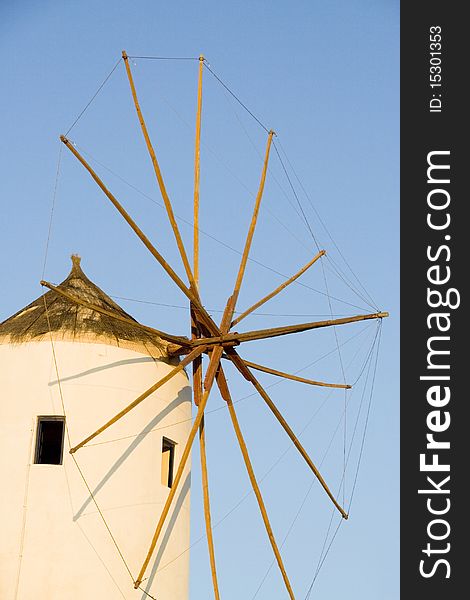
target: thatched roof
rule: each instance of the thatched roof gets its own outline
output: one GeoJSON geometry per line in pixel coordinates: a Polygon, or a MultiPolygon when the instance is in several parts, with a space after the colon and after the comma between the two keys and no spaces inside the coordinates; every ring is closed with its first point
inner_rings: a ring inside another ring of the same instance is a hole
{"type": "MultiPolygon", "coordinates": [[[[49,291],[0,324],[0,342],[22,343],[33,340],[38,341],[52,333],[55,340],[97,341],[119,346],[144,345],[151,354],[165,355],[166,342],[155,336],[125,323],[79,305],[52,291],[49,291]]],[[[78,298],[136,322],[134,318],[126,312],[85,275],[80,265],[80,257],[73,255],[72,260],[72,268],[67,278],[56,287],[78,298]]]]}

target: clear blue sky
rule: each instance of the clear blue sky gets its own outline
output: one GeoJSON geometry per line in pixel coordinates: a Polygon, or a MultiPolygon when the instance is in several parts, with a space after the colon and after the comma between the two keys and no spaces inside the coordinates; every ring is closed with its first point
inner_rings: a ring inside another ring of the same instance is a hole
{"type": "MultiPolygon", "coordinates": [[[[268,127],[272,127],[333,239],[379,307],[392,313],[384,323],[374,397],[350,520],[341,526],[309,598],[365,600],[395,600],[398,596],[399,399],[398,395],[399,15],[398,0],[187,2],[84,0],[77,2],[3,0],[0,4],[0,47],[2,52],[1,165],[0,275],[3,283],[0,321],[39,296],[59,149],[58,135],[68,129],[125,49],[131,55],[196,57],[203,52],[213,69],[268,127]]],[[[84,271],[112,296],[177,306],[169,307],[118,299],[122,306],[143,322],[177,333],[188,334],[184,300],[64,147],[44,278],[58,283],[68,274],[70,253],[82,254],[84,271]]],[[[293,449],[283,456],[290,443],[258,397],[239,401],[238,413],[260,478],[272,520],[279,542],[289,533],[282,551],[298,599],[305,599],[317,564],[331,513],[329,502],[316,483],[308,493],[312,475],[293,449]]],[[[201,229],[236,249],[241,250],[259,177],[266,134],[205,71],[201,195],[201,229]]],[[[77,146],[154,200],[150,200],[95,162],[95,167],[179,273],[183,273],[160,202],[121,64],[90,108],[69,134],[77,146]]],[[[133,68],[144,111],[177,214],[191,221],[193,136],[197,62],[135,61],[133,68]]],[[[265,266],[290,276],[317,251],[275,152],[273,156],[252,256],[239,306],[244,309],[283,280],[265,266]]],[[[251,494],[214,531],[224,600],[252,599],[273,559],[251,494]]],[[[335,490],[340,484],[343,458],[343,423],[329,445],[343,411],[344,395],[337,391],[327,399],[324,390],[283,382],[270,390],[284,414],[318,463],[328,449],[322,469],[335,490]]],[[[250,489],[222,402],[215,394],[208,407],[207,424],[214,522],[223,518],[250,489]]],[[[295,285],[256,314],[238,326],[240,330],[300,322],[331,313],[326,297],[310,289],[326,290],[321,267],[316,265],[300,280],[309,287],[295,285]]],[[[332,329],[246,346],[246,358],[294,373],[337,346],[332,329]]],[[[201,287],[206,306],[219,311],[231,291],[239,256],[210,237],[201,236],[201,287]]],[[[375,324],[346,344],[363,326],[355,325],[337,331],[348,383],[359,376],[375,331],[375,324]]],[[[325,266],[333,314],[368,312],[368,306],[335,275],[329,261],[325,266]]],[[[191,557],[191,599],[212,597],[205,540],[195,544],[191,557]]],[[[347,272],[340,255],[289,170],[311,228],[331,258],[347,272]]],[[[308,378],[341,381],[343,373],[336,353],[301,372],[308,378]]],[[[368,399],[367,388],[346,476],[346,500],[352,491],[368,399]]],[[[198,456],[194,454],[192,541],[203,533],[198,456]]],[[[287,598],[276,568],[272,568],[255,598],[273,600],[287,598]]],[[[346,441],[352,437],[367,368],[359,381],[348,408],[346,441]]],[[[229,370],[234,398],[242,399],[252,391],[229,370]]],[[[181,230],[189,247],[191,229],[181,221],[181,230]]],[[[267,386],[275,382],[268,376],[260,378],[267,386]]]]}

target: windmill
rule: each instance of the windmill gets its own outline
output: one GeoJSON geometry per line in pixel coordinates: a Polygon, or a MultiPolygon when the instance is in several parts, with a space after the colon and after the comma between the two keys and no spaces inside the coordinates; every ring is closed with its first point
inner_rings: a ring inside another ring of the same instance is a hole
{"type": "MultiPolygon", "coordinates": [[[[194,170],[193,254],[191,262],[179,230],[157,157],[149,135],[139,102],[128,55],[124,51],[122,55],[135,108],[184,269],[187,281],[183,281],[69,139],[61,135],[61,141],[81,164],[172,281],[188,300],[191,330],[188,336],[175,335],[138,323],[125,313],[107,305],[101,296],[79,294],[79,289],[65,285],[56,286],[46,281],[40,281],[57,298],[71,306],[80,308],[117,323],[129,330],[163,341],[167,355],[173,359],[172,367],[134,400],[70,448],[70,453],[73,457],[82,447],[95,442],[109,428],[126,419],[150,396],[180,376],[185,367],[192,368],[192,393],[197,412],[182,446],[177,466],[162,509],[138,571],[132,574],[134,589],[140,589],[159,544],[173,504],[183,482],[193,445],[198,436],[200,450],[204,513],[214,597],[218,600],[220,596],[212,531],[208,473],[206,455],[204,414],[212,391],[216,386],[227,406],[231,421],[257,502],[263,523],[288,596],[294,600],[294,594],[253,468],[248,449],[240,426],[224,368],[224,362],[231,363],[242,378],[248,381],[270,410],[343,519],[349,518],[347,512],[335,496],[314,462],[255,374],[258,371],[316,386],[348,389],[347,383],[334,383],[310,380],[243,359],[243,345],[252,342],[290,335],[321,328],[333,327],[366,320],[377,320],[389,316],[386,312],[354,315],[341,318],[239,332],[234,329],[245,317],[282,292],[325,255],[325,250],[320,250],[294,274],[255,303],[236,316],[238,301],[256,228],[266,180],[270,155],[276,133],[268,130],[263,165],[250,223],[234,286],[228,292],[228,297],[221,321],[216,323],[205,307],[199,290],[199,189],[203,70],[206,64],[203,56],[199,57],[194,170]],[[203,354],[209,358],[207,369],[203,372],[203,354]]],[[[44,316],[50,322],[50,311],[45,300],[44,316]]],[[[74,259],[75,276],[79,269],[79,261],[74,259]]]]}

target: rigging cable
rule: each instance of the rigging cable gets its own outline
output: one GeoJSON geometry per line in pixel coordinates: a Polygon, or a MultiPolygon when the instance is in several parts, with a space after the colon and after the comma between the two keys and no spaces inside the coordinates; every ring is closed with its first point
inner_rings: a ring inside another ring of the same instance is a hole
{"type": "MultiPolygon", "coordinates": [[[[213,525],[213,529],[220,525],[224,521],[248,498],[250,497],[253,492],[251,487],[230,510],[213,525]]],[[[322,403],[316,410],[299,433],[297,437],[301,437],[310,424],[330,398],[333,393],[331,389],[327,394],[322,403]]],[[[289,445],[263,475],[257,479],[261,482],[265,480],[274,469],[281,461],[288,452],[292,449],[292,445],[289,445]]],[[[164,569],[187,552],[197,544],[206,538],[206,534],[203,534],[181,553],[158,569],[158,572],[164,569]]],[[[234,401],[234,403],[258,394],[256,392],[243,398],[234,401]]],[[[224,404],[221,408],[206,412],[214,412],[226,408],[224,404]]],[[[273,386],[265,386],[269,388],[273,386]]]]}
{"type": "MultiPolygon", "coordinates": [[[[219,154],[212,149],[204,140],[201,140],[201,145],[213,155],[214,157],[241,186],[244,189],[253,197],[256,195],[249,188],[222,158],[219,154]]],[[[284,221],[277,216],[270,208],[265,206],[266,212],[284,228],[299,244],[310,252],[310,248],[294,234],[292,230],[288,228],[284,221]]],[[[160,91],[159,95],[189,131],[193,132],[193,127],[187,122],[169,101],[164,94],[160,91]]],[[[238,121],[245,132],[250,142],[254,145],[243,124],[240,120],[236,111],[233,109],[238,121]]],[[[291,202],[285,191],[280,184],[277,179],[273,178],[282,192],[291,204],[291,202]]],[[[229,103],[232,108],[234,103],[229,103]]],[[[268,167],[268,170],[271,174],[271,170],[268,167]]],[[[256,153],[260,156],[256,148],[256,153]]],[[[228,99],[227,95],[224,96],[228,99]]]]}
{"type": "MultiPolygon", "coordinates": [[[[325,230],[341,256],[353,275],[361,286],[363,290],[367,293],[364,287],[344,257],[313,204],[292,165],[280,141],[279,146],[284,154],[296,178],[325,230]]],[[[205,59],[203,63],[215,78],[230,94],[265,131],[269,132],[268,128],[264,125],[240,99],[216,74],[210,67],[205,59]]],[[[121,60],[120,57],[116,63],[90,100],[72,124],[68,129],[65,135],[67,136],[89,107],[115,71],[121,60]]],[[[163,57],[141,56],[130,56],[130,58],[135,59],[164,60],[199,60],[199,58],[191,57],[163,57]]],[[[307,220],[305,214],[295,190],[293,191],[305,220],[318,248],[318,244],[307,220]]],[[[275,148],[292,189],[293,186],[289,176],[280,156],[275,142],[275,148]]],[[[351,285],[349,287],[363,300],[365,299],[355,290],[351,285]]],[[[318,293],[323,293],[316,290],[314,290],[318,293]]],[[[282,191],[282,186],[278,183],[282,191]]]]}
{"type": "Polygon", "coordinates": [[[63,145],[64,144],[60,143],[57,163],[55,179],[52,197],[51,210],[45,247],[44,256],[42,275],[41,279],[44,279],[49,247],[50,240],[52,231],[53,220],[58,188],[58,184],[60,173],[61,162],[62,158],[63,145]]]}
{"type": "MultiPolygon", "coordinates": [[[[315,481],[312,481],[291,524],[286,535],[281,544],[280,548],[282,548],[288,537],[313,487],[315,481]]],[[[331,526],[335,513],[335,509],[333,509],[328,529],[324,539],[319,561],[315,575],[317,577],[326,557],[323,555],[328,539],[331,526]]],[[[356,431],[358,419],[360,414],[365,391],[367,384],[368,377],[367,376],[365,387],[361,399],[361,403],[356,421],[356,424],[350,444],[347,459],[347,464],[349,464],[349,460],[356,431]]],[[[327,455],[341,423],[343,416],[342,416],[334,432],[319,464],[319,468],[322,466],[327,455]]],[[[275,561],[272,561],[268,568],[251,600],[255,599],[266,579],[275,561]]],[[[348,365],[349,368],[359,353],[362,344],[348,365]]],[[[374,338],[371,348],[375,347],[379,327],[374,338]]],[[[317,414],[331,395],[331,391],[315,415],[317,414]]],[[[336,535],[336,531],[328,547],[327,552],[328,553],[336,535]]],[[[369,350],[365,364],[370,361],[371,353],[369,350]]],[[[312,419],[310,420],[303,429],[301,434],[306,430],[312,419]]],[[[361,368],[361,374],[356,381],[357,383],[365,369],[361,368]]],[[[343,487],[344,476],[340,483],[340,488],[343,487]]],[[[344,520],[342,518],[340,522],[344,520]]]]}
{"type": "MultiPolygon", "coordinates": [[[[345,483],[347,459],[346,458],[347,426],[347,393],[345,389],[344,396],[344,423],[343,446],[343,479],[343,504],[345,501],[345,483]]],[[[346,264],[357,281],[373,304],[371,304],[359,293],[350,284],[349,286],[360,298],[374,308],[376,305],[360,281],[351,268],[339,249],[320,217],[315,208],[317,216],[346,264]]],[[[293,185],[275,143],[275,148],[284,170],[292,190],[299,204],[310,232],[315,242],[317,241],[309,224],[293,185]]],[[[345,373],[341,354],[338,347],[339,358],[344,381],[345,383],[345,373]]],[[[322,267],[326,290],[329,291],[324,265],[322,260],[322,267]]],[[[291,167],[304,192],[310,200],[306,192],[289,161],[291,167]]],[[[328,301],[331,313],[333,315],[331,300],[328,292],[328,301]]],[[[333,327],[336,341],[338,344],[338,339],[336,327],[333,327]]],[[[372,353],[375,344],[375,339],[371,350],[372,353]]],[[[287,161],[289,159],[286,154],[287,161]]],[[[339,526],[335,533],[339,530],[339,526]]],[[[313,203],[310,201],[313,207],[313,203]]],[[[334,264],[332,260],[330,261],[334,264]]],[[[360,378],[361,373],[358,378],[360,378]]]]}
{"type": "MultiPolygon", "coordinates": [[[[213,529],[218,526],[223,522],[254,492],[250,488],[245,494],[224,516],[213,525],[213,529]]],[[[312,422],[326,404],[334,392],[330,390],[319,407],[314,412],[305,425],[299,433],[300,438],[312,422]]],[[[163,570],[207,537],[203,534],[182,552],[168,562],[158,568],[157,573],[163,570]]],[[[259,480],[260,482],[266,479],[287,453],[293,448],[290,444],[285,450],[264,474],[259,480]]],[[[326,355],[320,357],[308,365],[296,371],[297,374],[337,350],[333,350],[326,355]]],[[[343,345],[370,329],[371,323],[360,331],[344,342],[343,345]]],[[[225,403],[221,407],[206,411],[206,415],[226,408],[225,403]]],[[[234,403],[242,402],[240,401],[256,395],[256,392],[236,400],[235,399],[234,403]]],[[[84,447],[89,447],[117,440],[108,440],[110,441],[93,444],[90,444],[84,447]]],[[[282,380],[265,387],[269,388],[284,382],[282,380]]],[[[118,438],[123,439],[137,436],[126,436],[126,438],[118,438]]],[[[150,431],[154,431],[162,428],[155,428],[150,431]]],[[[188,420],[177,423],[177,424],[188,421],[188,420]]],[[[350,364],[355,358],[354,356],[350,364]]]]}
{"type": "Polygon", "coordinates": [[[362,458],[365,443],[367,428],[369,421],[372,402],[373,392],[374,387],[376,378],[378,361],[381,337],[381,330],[382,328],[380,324],[380,330],[374,367],[373,376],[368,406],[366,417],[366,421],[362,439],[361,443],[360,454],[353,486],[349,505],[348,510],[350,510],[356,487],[359,471],[360,465],[362,458]]]}
{"type": "Polygon", "coordinates": [[[204,65],[206,68],[215,78],[229,93],[247,112],[265,131],[265,132],[269,134],[270,130],[266,127],[240,99],[217,75],[210,67],[206,60],[204,60],[204,65]]]}
{"type": "MultiPolygon", "coordinates": [[[[88,448],[96,446],[121,441],[127,439],[135,438],[142,434],[142,432],[125,436],[100,442],[96,442],[84,445],[83,448],[88,448]]],[[[298,370],[294,371],[295,376],[296,375],[302,372],[336,352],[337,351],[336,347],[298,370]]],[[[343,346],[369,330],[372,325],[370,323],[358,332],[341,344],[343,346]]],[[[236,404],[255,396],[259,393],[257,392],[252,392],[252,393],[232,401],[236,404]]],[[[222,403],[219,407],[209,410],[205,410],[206,415],[218,412],[226,408],[226,404],[222,403]]],[[[286,382],[283,378],[278,380],[265,386],[266,390],[286,382]]],[[[192,418],[179,421],[164,426],[167,427],[173,427],[188,422],[192,422],[192,418]]],[[[157,427],[148,431],[148,433],[159,431],[165,427],[157,427]]]]}
{"type": "MultiPolygon", "coordinates": [[[[280,548],[281,550],[290,534],[315,483],[315,478],[310,484],[295,515],[281,544],[280,548]]],[[[342,415],[319,464],[319,468],[321,468],[328,453],[341,423],[343,419],[342,415]]],[[[251,600],[255,600],[276,560],[272,560],[251,600]]],[[[320,411],[326,402],[331,397],[332,393],[331,391],[327,396],[322,404],[310,419],[300,433],[302,435],[308,427],[313,419],[320,411]]],[[[350,367],[359,353],[363,345],[362,343],[348,365],[348,369],[350,367]]],[[[328,538],[329,532],[329,527],[325,538],[320,557],[322,554],[328,538]]],[[[352,438],[347,460],[349,463],[349,457],[352,446],[353,439],[352,438]]],[[[281,457],[289,451],[292,448],[290,446],[281,457]]],[[[343,477],[340,484],[340,489],[343,482],[343,477]]],[[[333,509],[332,516],[335,514],[335,509],[333,509]]],[[[376,343],[374,338],[373,345],[376,343]]],[[[354,439],[355,432],[353,432],[353,437],[354,439]]],[[[360,375],[359,377],[356,381],[360,380],[360,375]]],[[[370,351],[367,355],[370,356],[370,351]]]]}
{"type": "MultiPolygon", "coordinates": [[[[109,535],[111,540],[117,551],[125,568],[130,577],[133,584],[135,581],[129,566],[116,540],[104,515],[95,497],[75,456],[72,453],[71,457],[92,500],[109,535]]],[[[59,395],[63,411],[66,435],[69,449],[72,447],[65,406],[61,382],[55,350],[48,310],[45,294],[43,297],[46,317],[48,325],[52,353],[59,391],[59,395]]],[[[144,594],[152,600],[157,600],[141,587],[139,588],[144,594]]]]}
{"type": "MultiPolygon", "coordinates": [[[[349,281],[346,277],[343,280],[348,286],[353,291],[364,301],[378,311],[377,305],[371,297],[351,267],[341,251],[338,245],[333,238],[312,201],[296,172],[283,147],[279,140],[279,145],[302,190],[307,198],[324,229],[346,265],[364,292],[368,297],[370,301],[365,300],[355,287],[349,281]]],[[[205,66],[228,92],[266,132],[269,132],[268,128],[257,118],[231,89],[211,70],[206,61],[204,61],[205,66]]],[[[278,151],[276,141],[273,140],[275,148],[290,185],[293,191],[305,220],[307,226],[319,250],[319,246],[309,224],[304,211],[294,187],[278,151]]],[[[251,143],[254,144],[243,125],[241,125],[251,143]]],[[[282,191],[282,186],[278,183],[282,191]]]]}
{"type": "MultiPolygon", "coordinates": [[[[277,147],[276,142],[274,142],[275,150],[292,191],[296,199],[306,224],[318,251],[320,251],[320,247],[311,227],[296,191],[277,147]]],[[[343,470],[345,476],[346,464],[346,448],[347,426],[347,392],[345,389],[344,394],[344,424],[343,447],[343,470]]],[[[320,260],[325,287],[331,318],[333,320],[333,311],[330,293],[323,260],[320,260]]],[[[343,379],[343,383],[346,383],[346,378],[344,366],[340,350],[337,330],[336,326],[333,326],[333,330],[336,343],[338,350],[338,354],[341,371],[343,379]]],[[[343,505],[344,503],[345,486],[343,486],[343,505]]]]}
{"type": "Polygon", "coordinates": [[[273,144],[277,155],[282,167],[291,189],[295,198],[296,199],[306,225],[313,239],[317,249],[317,251],[320,251],[320,247],[307,218],[300,201],[288,173],[278,149],[276,141],[274,141],[273,144]]]}
{"type": "Polygon", "coordinates": [[[24,485],[23,501],[20,540],[19,546],[18,565],[15,581],[15,586],[14,599],[17,600],[18,596],[21,576],[24,548],[26,533],[27,515],[29,492],[31,469],[31,462],[34,432],[34,426],[32,426],[28,451],[28,461],[26,469],[25,486],[24,485]]]}
{"type": "MultiPolygon", "coordinates": [[[[228,103],[245,135],[253,148],[262,165],[264,162],[264,156],[261,154],[252,138],[249,134],[243,122],[240,118],[236,110],[227,95],[225,94],[228,103]]],[[[268,165],[268,172],[270,177],[276,184],[301,221],[302,221],[302,217],[295,205],[279,181],[274,174],[272,168],[268,165]]],[[[310,252],[310,247],[308,246],[295,236],[293,236],[298,242],[301,245],[310,252]]],[[[268,209],[265,204],[265,208],[271,215],[276,216],[268,209]]],[[[289,229],[286,228],[289,233],[291,233],[289,229]]],[[[277,217],[275,217],[278,221],[277,217]]]]}
{"type": "MultiPolygon", "coordinates": [[[[370,371],[372,362],[372,355],[370,352],[365,363],[367,366],[367,373],[362,393],[352,439],[349,447],[348,456],[348,463],[350,457],[357,428],[369,380],[370,371]]],[[[336,535],[336,531],[328,547],[324,556],[323,555],[335,513],[333,510],[332,513],[329,525],[317,567],[311,586],[309,589],[310,591],[313,586],[321,568],[331,547],[333,540],[336,535]]],[[[372,346],[372,350],[377,342],[377,335],[380,329],[380,323],[372,346]]],[[[357,475],[359,468],[359,461],[356,469],[355,480],[357,479],[357,475]]],[[[365,432],[367,428],[367,421],[364,427],[364,432],[363,437],[365,436],[365,432]]],[[[377,354],[379,349],[379,344],[377,344],[377,354]]],[[[351,493],[351,499],[354,492],[353,490],[351,493]]],[[[350,508],[351,500],[350,501],[348,509],[350,508]]],[[[342,486],[342,480],[339,485],[342,486]]]]}
{"type": "Polygon", "coordinates": [[[98,95],[107,82],[110,78],[118,66],[121,61],[121,57],[119,59],[106,77],[90,100],[79,114],[75,120],[65,133],[65,138],[81,118],[86,111],[98,95]]]}
{"type": "Polygon", "coordinates": [[[358,283],[365,293],[369,298],[373,306],[377,307],[376,303],[367,291],[362,283],[351,267],[338,246],[325,224],[314,204],[310,196],[307,192],[295,170],[281,142],[279,141],[279,145],[291,169],[301,188],[303,192],[310,204],[322,226],[343,260],[358,283]]]}
{"type": "MultiPolygon", "coordinates": [[[[330,316],[330,313],[294,313],[296,314],[288,313],[269,313],[254,311],[250,315],[257,316],[282,317],[302,318],[311,317],[325,317],[330,316]]],[[[154,306],[169,308],[174,308],[187,310],[187,306],[164,303],[132,298],[109,294],[111,298],[121,300],[151,305],[154,306]]],[[[218,309],[207,308],[209,313],[218,313],[223,314],[224,310],[218,309]]],[[[349,313],[335,313],[334,317],[342,317],[349,316],[349,313]]],[[[242,311],[234,311],[234,315],[242,314],[242,311]]]]}
{"type": "Polygon", "coordinates": [[[153,60],[176,60],[191,61],[195,61],[199,60],[199,57],[174,57],[152,56],[134,56],[128,55],[128,58],[132,59],[153,60]]]}
{"type": "MultiPolygon", "coordinates": [[[[374,370],[370,393],[369,398],[369,402],[364,429],[361,445],[360,453],[357,466],[349,504],[348,511],[349,512],[352,502],[357,481],[361,461],[363,453],[364,446],[369,419],[375,381],[380,347],[381,333],[381,324],[379,324],[379,331],[377,347],[375,359],[374,370]]],[[[324,556],[322,556],[325,545],[323,546],[316,572],[308,589],[305,600],[308,600],[319,573],[319,571],[324,563],[343,520],[341,519],[326,550],[324,556]]],[[[333,510],[327,534],[327,538],[329,533],[333,519],[334,514],[334,510],[333,510]]],[[[369,362],[368,372],[366,380],[366,386],[369,375],[372,359],[369,362]]],[[[364,389],[363,395],[365,392],[365,387],[364,389]]]]}
{"type": "MultiPolygon", "coordinates": [[[[80,152],[89,158],[143,197],[160,207],[163,208],[163,204],[139,189],[106,166],[81,147],[76,145],[80,152]]],[[[233,247],[209,233],[199,228],[198,229],[200,234],[211,239],[222,246],[239,255],[242,255],[242,252],[233,247]]],[[[249,261],[285,279],[290,277],[279,271],[252,257],[248,257],[249,261]]],[[[326,296],[328,294],[298,280],[292,283],[306,288],[318,294],[326,296]]],[[[364,307],[352,303],[333,296],[330,297],[336,301],[360,310],[364,310],[364,307]]],[[[189,227],[193,228],[193,222],[175,214],[175,218],[189,227]]]]}
{"type": "MultiPolygon", "coordinates": [[[[340,528],[343,523],[344,519],[340,519],[340,520],[336,529],[329,544],[323,557],[317,568],[317,571],[313,580],[309,588],[305,597],[305,600],[309,598],[314,585],[320,571],[323,565],[330,550],[338,532],[340,528]]],[[[332,517],[333,519],[333,514],[332,517]]]]}
{"type": "MultiPolygon", "coordinates": [[[[277,147],[277,143],[275,140],[274,145],[276,152],[285,174],[291,188],[293,194],[296,199],[302,214],[303,218],[308,229],[316,245],[318,250],[320,250],[316,237],[313,232],[305,212],[300,201],[300,199],[296,191],[292,181],[288,173],[287,169],[283,160],[277,147]]],[[[372,308],[376,308],[375,302],[373,304],[364,297],[358,290],[345,280],[344,281],[346,284],[357,296],[372,308]]],[[[339,251],[338,247],[327,230],[326,230],[332,242],[339,251]]],[[[323,224],[324,228],[327,227],[323,224]]],[[[320,221],[322,224],[324,223],[320,221]]]]}

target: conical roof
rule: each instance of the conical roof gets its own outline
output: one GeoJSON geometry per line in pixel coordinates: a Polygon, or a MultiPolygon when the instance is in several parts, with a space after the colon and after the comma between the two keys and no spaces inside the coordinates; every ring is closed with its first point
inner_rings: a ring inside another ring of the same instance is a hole
{"type": "MultiPolygon", "coordinates": [[[[144,345],[150,354],[165,355],[167,343],[160,338],[131,325],[77,304],[51,290],[44,294],[0,324],[0,342],[22,343],[33,340],[38,341],[52,333],[55,339],[110,343],[117,346],[144,345]]],[[[105,309],[114,314],[138,322],[126,312],[86,276],[80,265],[80,256],[72,255],[72,268],[67,278],[56,287],[75,297],[105,309]]]]}

